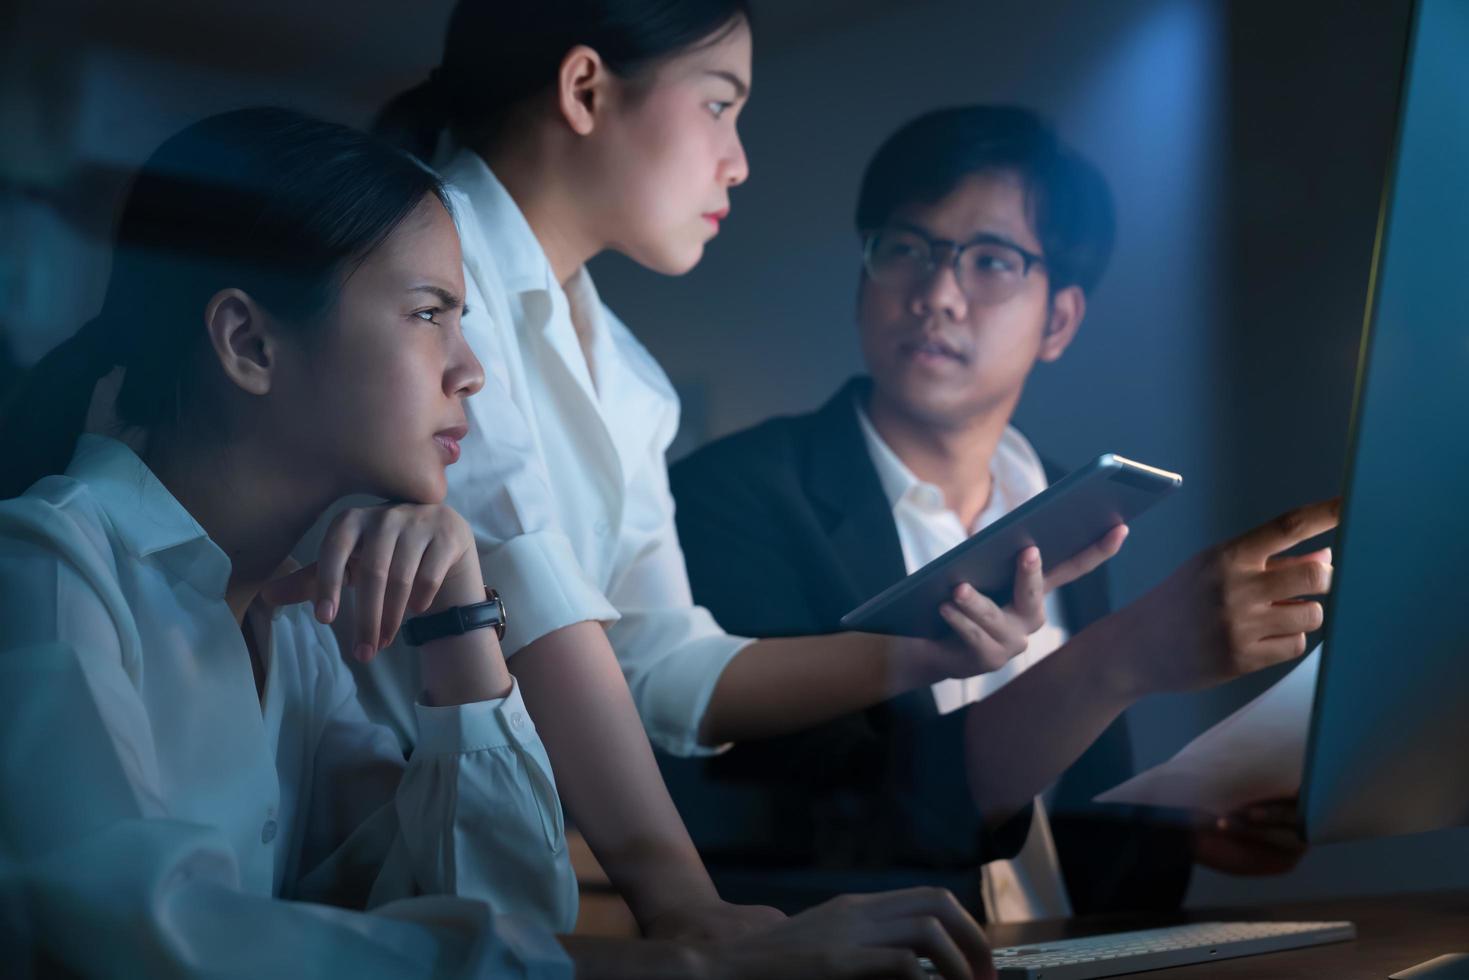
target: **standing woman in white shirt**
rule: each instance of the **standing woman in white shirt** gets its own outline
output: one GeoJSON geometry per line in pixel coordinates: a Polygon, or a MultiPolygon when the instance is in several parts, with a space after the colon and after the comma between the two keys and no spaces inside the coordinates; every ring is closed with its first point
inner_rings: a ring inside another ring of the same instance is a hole
{"type": "Polygon", "coordinates": [[[490,628],[423,642],[417,748],[406,765],[394,736],[366,719],[329,627],[347,590],[355,596],[349,633],[360,658],[386,646],[404,618],[489,602],[470,529],[443,501],[446,473],[465,434],[464,401],[484,380],[460,330],[463,289],[460,246],[437,179],[408,158],[364,135],[282,110],[243,110],[206,119],[165,142],[135,181],[122,216],[113,275],[101,315],[37,366],[0,421],[0,452],[6,460],[0,508],[0,947],[14,970],[99,976],[571,977],[663,976],[716,977],[919,975],[908,946],[938,958],[950,978],[987,969],[987,953],[973,921],[917,892],[822,907],[737,948],[553,937],[575,923],[576,897],[550,765],[490,628]],[[292,569],[290,548],[335,499],[363,492],[398,502],[340,513],[312,566],[292,569]],[[81,433],[94,385],[120,367],[114,410],[131,443],[81,433]]]}
{"type": "MultiPolygon", "coordinates": [[[[1044,573],[1033,551],[1021,559],[1014,606],[1002,609],[969,588],[944,609],[956,633],[943,643],[853,634],[754,641],[726,635],[691,598],[667,485],[665,453],[678,425],[678,401],[664,372],[597,296],[584,263],[609,248],[662,273],[689,271],[729,210],[731,190],[748,176],[736,122],[751,85],[751,28],[744,0],[549,0],[518,4],[462,0],[450,20],[443,62],[425,84],[393,100],[378,127],[437,164],[447,181],[464,245],[469,306],[464,334],[491,372],[486,393],[468,403],[473,424],[462,463],[450,477],[450,499],[471,524],[489,576],[516,602],[505,650],[538,721],[571,814],[647,933],[717,931],[758,924],[760,914],[721,906],[668,798],[637,724],[661,747],[680,756],[711,752],[733,741],[802,729],[943,678],[971,676],[1003,665],[1043,622],[1042,594],[1094,568],[1121,545],[1121,528],[1083,556],[1044,573]]],[[[394,674],[402,658],[378,658],[369,682],[380,710],[411,731],[407,697],[417,682],[394,674]]],[[[749,602],[761,602],[761,582],[750,582],[749,602]]]]}

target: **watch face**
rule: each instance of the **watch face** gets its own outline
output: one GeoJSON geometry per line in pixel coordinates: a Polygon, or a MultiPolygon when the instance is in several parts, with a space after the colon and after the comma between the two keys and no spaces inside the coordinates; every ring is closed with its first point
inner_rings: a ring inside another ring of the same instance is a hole
{"type": "Polygon", "coordinates": [[[503,640],[508,624],[507,614],[503,600],[497,590],[487,588],[487,599],[495,603],[498,613],[498,622],[496,626],[497,639],[503,640]]]}

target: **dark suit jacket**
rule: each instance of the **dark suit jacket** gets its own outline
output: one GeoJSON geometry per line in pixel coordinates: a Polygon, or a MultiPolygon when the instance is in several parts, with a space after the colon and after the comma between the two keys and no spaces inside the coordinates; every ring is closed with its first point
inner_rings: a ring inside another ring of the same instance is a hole
{"type": "MultiPolygon", "coordinates": [[[[843,892],[927,883],[950,887],[972,911],[982,912],[976,867],[986,861],[1015,854],[1028,830],[1028,812],[997,831],[987,828],[969,797],[963,773],[962,711],[941,717],[925,688],[791,736],[748,742],[706,761],[659,758],[676,801],[726,897],[797,908],[843,892]]],[[[816,413],[774,420],[715,442],[671,469],[679,532],[695,597],[732,634],[762,637],[834,633],[842,615],[906,574],[895,523],[852,407],[867,382],[855,379],[816,413]]],[[[1119,719],[1062,778],[1052,804],[1052,823],[1072,904],[1077,913],[1176,907],[1186,887],[1190,868],[1185,832],[1148,810],[1092,805],[1091,797],[1133,773],[1126,719],[1119,719]]],[[[1075,633],[1108,611],[1105,579],[1099,571],[1062,590],[1067,627],[1075,633]]],[[[1025,732],[1016,732],[1015,751],[1025,751],[1025,732]]]]}

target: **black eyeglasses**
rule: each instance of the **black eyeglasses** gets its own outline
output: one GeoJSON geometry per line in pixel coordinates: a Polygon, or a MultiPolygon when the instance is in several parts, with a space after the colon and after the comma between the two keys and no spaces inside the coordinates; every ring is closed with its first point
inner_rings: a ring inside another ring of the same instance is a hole
{"type": "Polygon", "coordinates": [[[980,305],[1000,304],[1016,294],[1033,266],[1045,264],[1043,257],[999,236],[982,235],[962,244],[947,240],[934,239],[912,227],[896,226],[869,233],[864,242],[863,256],[865,268],[875,283],[895,291],[907,292],[932,277],[941,266],[951,268],[961,291],[970,302],[980,305]]]}

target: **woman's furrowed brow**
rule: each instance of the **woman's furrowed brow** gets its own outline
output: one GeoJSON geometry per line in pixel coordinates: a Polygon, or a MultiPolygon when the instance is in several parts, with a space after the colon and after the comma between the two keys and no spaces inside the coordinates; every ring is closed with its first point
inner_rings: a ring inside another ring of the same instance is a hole
{"type": "Polygon", "coordinates": [[[421,284],[410,287],[409,292],[420,292],[430,294],[438,298],[445,307],[452,309],[458,308],[462,310],[464,308],[463,299],[453,292],[443,287],[430,284],[421,284]]]}

